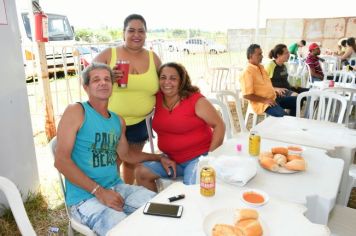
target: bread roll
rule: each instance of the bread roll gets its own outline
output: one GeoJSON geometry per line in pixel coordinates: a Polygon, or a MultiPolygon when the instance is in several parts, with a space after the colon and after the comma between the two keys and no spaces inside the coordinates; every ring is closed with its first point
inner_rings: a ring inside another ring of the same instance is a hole
{"type": "Polygon", "coordinates": [[[291,161],[290,161],[285,164],[285,168],[290,169],[288,170],[302,171],[306,169],[306,164],[304,160],[305,159],[295,159],[291,161]]]}
{"type": "Polygon", "coordinates": [[[275,154],[273,158],[279,166],[284,166],[286,164],[287,160],[286,156],[285,156],[281,154],[275,154]]]}
{"type": "Polygon", "coordinates": [[[239,229],[231,225],[223,224],[217,224],[213,227],[212,232],[212,236],[243,236],[242,231],[239,229]]]}
{"type": "Polygon", "coordinates": [[[275,154],[281,154],[285,156],[289,155],[288,154],[288,149],[284,147],[275,147],[271,149],[272,153],[275,154]]]}
{"type": "Polygon", "coordinates": [[[235,224],[239,222],[240,221],[250,219],[258,219],[258,215],[259,216],[257,211],[253,209],[239,209],[235,211],[235,224]]]}
{"type": "Polygon", "coordinates": [[[241,230],[244,236],[262,236],[263,234],[263,230],[258,220],[254,219],[250,219],[248,220],[243,220],[234,225],[236,226],[235,227],[241,230]]]}
{"type": "Polygon", "coordinates": [[[262,152],[261,154],[260,152],[259,159],[264,158],[273,158],[273,156],[272,152],[262,152]]]}
{"type": "Polygon", "coordinates": [[[287,158],[288,163],[289,162],[296,159],[298,160],[303,159],[301,156],[295,155],[288,155],[287,158]]]}
{"type": "Polygon", "coordinates": [[[270,158],[264,158],[260,159],[260,165],[264,168],[272,171],[276,171],[280,168],[279,167],[275,160],[270,158]]]}

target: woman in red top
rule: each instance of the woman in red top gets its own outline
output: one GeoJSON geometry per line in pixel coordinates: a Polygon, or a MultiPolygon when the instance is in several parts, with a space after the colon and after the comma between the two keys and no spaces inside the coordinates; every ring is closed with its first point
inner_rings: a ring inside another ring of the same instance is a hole
{"type": "Polygon", "coordinates": [[[158,137],[158,147],[164,153],[160,161],[143,162],[136,170],[136,179],[138,185],[142,185],[151,190],[157,191],[156,187],[155,180],[159,178],[175,178],[182,175],[184,184],[195,184],[196,180],[196,168],[200,157],[215,149],[222,144],[224,138],[225,126],[220,116],[212,105],[200,92],[198,87],[192,85],[188,74],[186,70],[182,65],[175,63],[168,63],[161,66],[159,70],[159,80],[160,90],[156,96],[156,106],[152,126],[158,137]]]}

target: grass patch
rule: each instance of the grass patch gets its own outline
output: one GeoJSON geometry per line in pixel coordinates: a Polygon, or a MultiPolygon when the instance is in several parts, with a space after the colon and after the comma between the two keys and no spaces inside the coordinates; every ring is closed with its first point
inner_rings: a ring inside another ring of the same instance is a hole
{"type": "MultiPolygon", "coordinates": [[[[49,235],[48,230],[51,226],[60,228],[59,235],[67,235],[67,231],[68,219],[66,213],[64,204],[60,205],[53,209],[49,208],[47,200],[41,192],[33,194],[29,194],[24,204],[27,214],[35,230],[37,235],[49,235]]],[[[16,222],[10,209],[4,209],[4,215],[0,217],[0,236],[15,235],[13,236],[22,235],[18,229],[16,222]]]]}

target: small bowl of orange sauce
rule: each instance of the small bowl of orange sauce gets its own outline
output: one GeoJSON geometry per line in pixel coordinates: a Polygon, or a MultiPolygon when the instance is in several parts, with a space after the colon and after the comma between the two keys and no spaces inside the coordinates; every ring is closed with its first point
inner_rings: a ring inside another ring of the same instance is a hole
{"type": "Polygon", "coordinates": [[[254,189],[247,189],[249,190],[244,190],[241,194],[241,198],[244,203],[248,205],[258,207],[256,206],[261,206],[267,203],[269,199],[269,198],[268,194],[260,190],[254,189]]]}

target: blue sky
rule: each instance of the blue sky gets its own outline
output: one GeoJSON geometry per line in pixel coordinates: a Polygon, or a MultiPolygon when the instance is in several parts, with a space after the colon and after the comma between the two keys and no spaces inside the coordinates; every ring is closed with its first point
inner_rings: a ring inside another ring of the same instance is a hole
{"type": "MultiPolygon", "coordinates": [[[[257,10],[257,0],[220,0],[216,1],[208,0],[182,0],[178,1],[164,0],[102,0],[98,1],[86,0],[39,0],[42,7],[45,11],[53,13],[58,13],[67,15],[72,25],[77,28],[89,27],[98,28],[103,26],[116,27],[122,27],[123,21],[126,16],[132,13],[138,13],[143,15],[146,19],[149,29],[166,28],[199,28],[205,30],[225,30],[229,28],[252,28],[256,27],[257,10]]],[[[264,27],[266,18],[316,18],[323,17],[356,16],[356,0],[341,0],[342,6],[337,4],[335,0],[260,0],[261,4],[260,13],[260,26],[264,27]]],[[[18,7],[24,7],[30,0],[16,0],[18,7]]]]}

